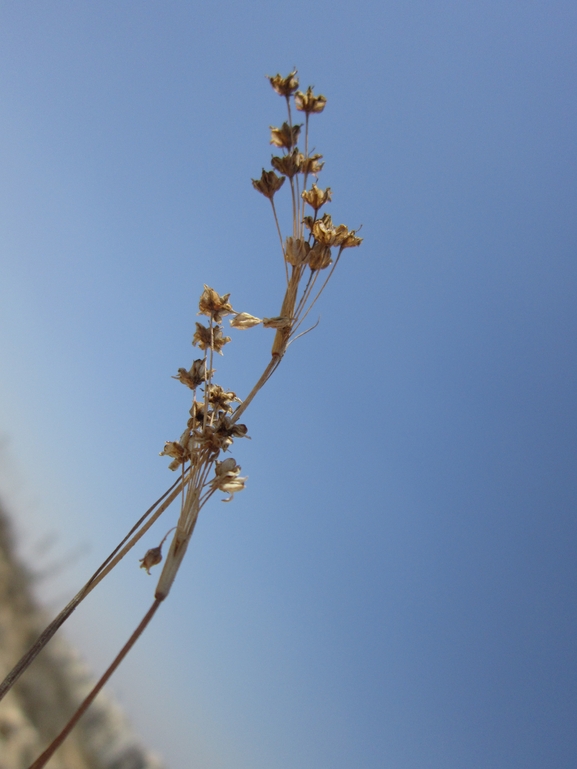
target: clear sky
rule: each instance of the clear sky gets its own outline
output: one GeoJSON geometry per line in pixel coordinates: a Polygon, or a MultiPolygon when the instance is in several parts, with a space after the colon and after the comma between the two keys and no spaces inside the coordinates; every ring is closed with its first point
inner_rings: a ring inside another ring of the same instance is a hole
{"type": "MultiPolygon", "coordinates": [[[[283,105],[263,76],[298,67],[302,82],[328,96],[328,108],[313,122],[313,143],[327,159],[320,186],[332,186],[334,220],[363,228],[364,244],[347,253],[319,306],[320,326],[292,347],[279,370],[245,416],[251,438],[233,452],[250,481],[229,506],[215,500],[203,513],[175,588],[111,685],[138,730],[172,769],[571,769],[577,765],[575,648],[577,592],[576,457],[576,5],[562,0],[292,2],[20,1],[0,3],[0,425],[4,495],[17,513],[23,551],[40,572],[63,560],[66,568],[41,580],[40,590],[55,611],[173,478],[159,452],[165,440],[179,438],[189,406],[184,388],[169,377],[197,356],[190,345],[202,283],[232,294],[233,306],[260,316],[277,315],[284,278],[269,206],[249,183],[271,159],[268,126],[283,121],[283,105]]],[[[107,665],[150,604],[156,580],[138,569],[138,559],[175,523],[172,511],[79,610],[66,631],[97,672],[107,665]]],[[[268,360],[271,331],[237,332],[218,365],[218,381],[243,397],[268,360]]]]}

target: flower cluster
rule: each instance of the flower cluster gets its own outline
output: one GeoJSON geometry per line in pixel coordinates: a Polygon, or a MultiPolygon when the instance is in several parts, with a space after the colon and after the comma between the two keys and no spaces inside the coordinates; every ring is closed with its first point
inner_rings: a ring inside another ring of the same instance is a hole
{"type": "MultiPolygon", "coordinates": [[[[280,127],[271,126],[270,144],[281,150],[281,155],[273,155],[271,159],[272,170],[263,170],[260,179],[252,179],[253,187],[271,201],[285,264],[287,287],[277,325],[263,321],[263,326],[277,328],[272,354],[281,358],[295,333],[323,290],[343,251],[348,248],[359,246],[362,241],[355,230],[351,230],[344,224],[334,226],[330,214],[319,215],[321,208],[333,200],[330,186],[323,190],[317,184],[318,176],[324,165],[321,154],[309,154],[309,119],[311,115],[322,113],[327,103],[326,96],[315,93],[310,85],[305,92],[300,91],[296,69],[284,77],[278,74],[269,78],[272,88],[287,100],[288,118],[280,127]],[[292,234],[283,239],[273,198],[288,178],[292,202],[292,234]],[[305,124],[293,123],[291,104],[305,117],[305,124]],[[318,285],[318,275],[331,266],[327,277],[318,285]],[[298,141],[304,137],[304,148],[299,150],[298,141]],[[315,181],[307,188],[309,177],[314,177],[315,181]],[[312,209],[312,215],[306,213],[306,205],[312,209]],[[308,278],[303,281],[308,269],[308,278]]],[[[241,328],[241,320],[234,319],[230,324],[241,328]]]]}
{"type": "Polygon", "coordinates": [[[233,391],[226,390],[213,381],[212,361],[214,353],[222,354],[222,348],[232,340],[223,333],[222,321],[227,316],[233,315],[232,324],[238,328],[245,328],[261,323],[260,319],[246,313],[236,313],[229,301],[229,294],[220,295],[212,288],[206,285],[199,301],[199,314],[208,317],[207,325],[197,321],[192,343],[204,352],[204,357],[194,360],[190,369],[180,368],[174,378],[194,392],[186,428],[177,441],[166,441],[161,455],[172,458],[168,469],[187,471],[190,478],[200,482],[199,496],[205,488],[211,492],[222,490],[231,495],[226,501],[232,500],[232,494],[244,488],[245,479],[237,477],[240,471],[234,460],[217,461],[220,453],[228,450],[236,438],[247,437],[247,425],[237,423],[232,417],[236,405],[242,402],[233,391]],[[207,481],[207,472],[211,467],[215,467],[215,475],[212,481],[207,481]]]}
{"type": "Polygon", "coordinates": [[[197,322],[192,342],[203,354],[188,368],[179,368],[174,378],[192,392],[192,403],[185,429],[177,441],[167,441],[161,454],[171,458],[169,469],[181,471],[181,477],[153,504],[79,592],[48,627],[0,685],[0,699],[83,599],[117,564],[180,494],[181,502],[177,525],[169,530],[158,546],[148,550],[139,563],[147,573],[162,561],[162,547],[169,534],[175,530],[155,592],[154,602],[127,643],[85,699],[64,729],[32,765],[38,769],[45,765],[152,618],[161,602],[167,597],[185,555],[201,509],[216,491],[228,495],[223,501],[228,502],[245,487],[246,477],[240,477],[241,469],[234,458],[219,459],[222,452],[227,452],[237,438],[248,437],[246,425],[238,422],[242,414],[279,365],[291,341],[306,332],[296,333],[329,281],[344,250],[360,245],[362,239],[344,224],[334,225],[330,214],[319,211],[332,200],[332,189],[317,187],[318,177],[324,166],[321,154],[309,152],[309,118],[324,111],[327,101],[323,94],[315,94],[312,87],[302,93],[295,69],[285,77],[278,74],[269,78],[271,86],[286,102],[288,117],[279,127],[271,127],[270,142],[280,153],[271,158],[272,170],[263,170],[260,178],[252,180],[254,188],[270,201],[282,251],[286,287],[278,316],[261,318],[246,312],[238,312],[231,306],[229,294],[220,295],[206,284],[197,306],[204,322],[197,322]],[[224,334],[223,322],[228,316],[231,328],[248,329],[258,325],[276,330],[270,358],[263,372],[243,401],[214,381],[214,353],[222,355],[224,348],[232,339],[224,334]],[[292,206],[292,227],[284,238],[274,203],[275,195],[283,188],[290,191],[292,206]],[[304,123],[294,123],[292,117],[292,107],[304,117],[304,123]]]}
{"type": "MultiPolygon", "coordinates": [[[[203,354],[188,369],[180,368],[174,378],[192,391],[192,402],[185,430],[177,441],[167,441],[161,454],[172,459],[168,468],[182,472],[183,504],[175,538],[184,541],[190,536],[200,509],[212,494],[221,491],[228,495],[224,501],[229,501],[244,488],[246,478],[240,476],[241,469],[232,457],[220,460],[221,453],[228,451],[237,438],[247,437],[247,426],[239,422],[239,417],[279,364],[287,348],[328,282],[344,250],[361,245],[362,239],[344,224],[335,225],[330,214],[322,211],[333,199],[332,189],[318,186],[318,177],[324,166],[322,154],[309,152],[309,118],[324,111],[327,101],[323,94],[315,94],[312,87],[301,92],[296,70],[284,77],[278,74],[269,78],[272,88],[287,101],[287,119],[278,127],[270,126],[270,143],[278,154],[272,154],[270,170],[263,169],[260,178],[251,180],[254,188],[270,201],[281,246],[286,282],[285,293],[277,316],[260,318],[252,314],[235,310],[230,301],[230,294],[221,294],[205,284],[198,306],[202,321],[197,321],[192,342],[203,354]],[[214,382],[214,354],[223,354],[223,349],[232,339],[225,334],[223,323],[228,318],[231,328],[245,330],[260,325],[275,332],[270,361],[262,375],[243,402],[231,391],[214,382]],[[289,190],[292,203],[292,221],[287,235],[283,236],[275,205],[275,196],[283,188],[289,190]],[[304,123],[293,122],[293,108],[304,117],[304,123]]],[[[152,549],[141,562],[146,570],[160,560],[160,550],[152,549]]]]}

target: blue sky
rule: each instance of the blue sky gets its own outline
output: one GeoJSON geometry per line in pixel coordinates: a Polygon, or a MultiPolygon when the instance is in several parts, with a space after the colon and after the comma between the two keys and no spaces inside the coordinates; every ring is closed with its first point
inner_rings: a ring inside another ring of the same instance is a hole
{"type": "MultiPolygon", "coordinates": [[[[346,255],[321,303],[319,328],[292,346],[282,366],[245,416],[251,437],[233,452],[250,481],[230,506],[215,502],[205,510],[173,592],[110,686],[142,734],[172,769],[350,769],[574,768],[575,764],[576,498],[576,210],[575,5],[568,2],[229,3],[25,2],[0,2],[1,177],[0,406],[3,492],[17,514],[23,552],[41,570],[63,559],[68,567],[39,586],[54,611],[173,479],[159,453],[165,440],[178,438],[189,409],[185,392],[170,376],[195,357],[190,345],[202,283],[231,294],[234,306],[262,317],[279,312],[283,277],[270,210],[249,183],[270,159],[268,126],[283,121],[283,106],[263,76],[298,67],[302,85],[314,84],[330,101],[313,125],[313,142],[327,160],[320,184],[332,186],[334,219],[363,228],[364,244],[346,255]]],[[[170,510],[141,547],[79,610],[66,631],[96,671],[104,668],[149,606],[156,580],[138,569],[137,557],[160,540],[176,516],[170,510]]],[[[218,381],[243,397],[269,359],[270,331],[238,332],[218,366],[218,381]]]]}

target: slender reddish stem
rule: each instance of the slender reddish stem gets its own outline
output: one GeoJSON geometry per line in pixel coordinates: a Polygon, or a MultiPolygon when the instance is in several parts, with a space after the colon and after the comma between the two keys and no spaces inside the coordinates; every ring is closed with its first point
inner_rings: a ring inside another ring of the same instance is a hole
{"type": "Polygon", "coordinates": [[[112,663],[87,696],[61,732],[28,769],[42,769],[63,742],[98,694],[131,649],[154,615],[162,600],[157,598],[152,605],[138,626],[112,663]]]}

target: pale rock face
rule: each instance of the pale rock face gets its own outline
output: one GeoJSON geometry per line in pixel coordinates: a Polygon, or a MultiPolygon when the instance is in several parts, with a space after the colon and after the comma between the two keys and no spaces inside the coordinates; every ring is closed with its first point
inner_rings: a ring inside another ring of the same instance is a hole
{"type": "MultiPolygon", "coordinates": [[[[55,637],[0,703],[0,769],[27,769],[62,727],[92,686],[94,680],[76,653],[61,638],[55,637]]],[[[163,764],[142,746],[132,732],[122,711],[105,693],[101,693],[73,732],[48,764],[50,769],[163,769],[163,764]]],[[[0,681],[41,632],[47,619],[33,599],[26,569],[15,559],[7,518],[0,508],[0,681]]]]}

